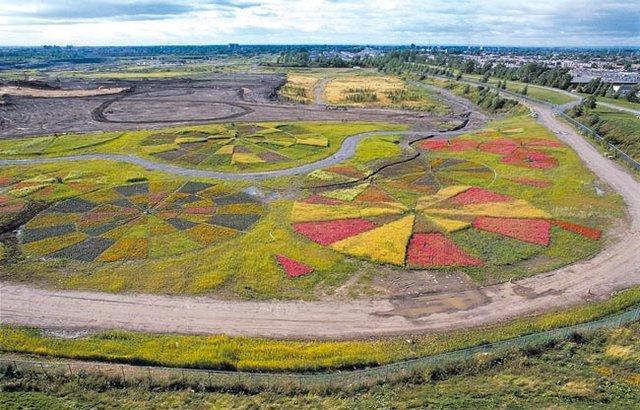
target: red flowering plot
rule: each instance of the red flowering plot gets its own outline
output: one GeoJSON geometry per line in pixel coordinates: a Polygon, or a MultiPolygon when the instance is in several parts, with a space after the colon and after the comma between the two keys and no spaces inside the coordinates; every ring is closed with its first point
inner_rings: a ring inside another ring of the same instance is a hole
{"type": "Polygon", "coordinates": [[[472,140],[465,140],[455,139],[450,141],[449,147],[448,147],[450,151],[461,152],[466,151],[478,149],[477,148],[480,142],[472,140]]]}
{"type": "Polygon", "coordinates": [[[544,152],[540,151],[524,149],[518,149],[511,154],[501,158],[501,162],[507,164],[532,168],[543,169],[549,169],[558,166],[558,161],[552,156],[544,152]]]}
{"type": "Polygon", "coordinates": [[[559,142],[554,140],[546,139],[534,139],[536,140],[531,140],[524,143],[525,146],[530,147],[563,147],[563,145],[559,142]]]}
{"type": "Polygon", "coordinates": [[[432,150],[436,151],[440,150],[444,150],[448,149],[448,140],[427,140],[420,143],[420,145],[423,149],[428,150],[432,150]]]}
{"type": "Polygon", "coordinates": [[[552,220],[551,223],[556,226],[560,227],[568,231],[579,234],[592,240],[600,240],[602,232],[600,230],[577,224],[568,221],[558,220],[552,220]]]}
{"type": "Polygon", "coordinates": [[[306,275],[311,273],[315,270],[313,268],[307,265],[293,259],[287,257],[283,255],[276,255],[276,259],[278,263],[282,268],[286,274],[288,278],[294,278],[306,275]]]}
{"type": "Polygon", "coordinates": [[[412,236],[409,244],[407,254],[407,265],[420,268],[445,267],[482,266],[484,261],[470,256],[444,235],[440,233],[417,233],[412,236]]]}
{"type": "Polygon", "coordinates": [[[549,181],[532,178],[520,177],[517,178],[511,178],[510,180],[520,184],[525,185],[541,188],[545,188],[551,186],[553,182],[549,181]]]}
{"type": "Polygon", "coordinates": [[[473,187],[451,198],[452,202],[458,205],[463,205],[498,202],[508,202],[513,199],[509,196],[497,193],[480,188],[473,187]]]}
{"type": "Polygon", "coordinates": [[[502,235],[526,242],[544,246],[549,245],[551,234],[551,221],[543,219],[530,219],[510,218],[488,217],[481,216],[474,219],[472,226],[477,229],[502,235]]]}
{"type": "Polygon", "coordinates": [[[373,222],[363,219],[340,219],[339,220],[312,222],[305,222],[294,224],[294,230],[315,242],[325,246],[375,228],[376,226],[373,222]]]}
{"type": "Polygon", "coordinates": [[[480,144],[478,148],[482,151],[497,154],[510,154],[514,152],[518,148],[518,144],[512,140],[508,139],[496,139],[480,144]]]}

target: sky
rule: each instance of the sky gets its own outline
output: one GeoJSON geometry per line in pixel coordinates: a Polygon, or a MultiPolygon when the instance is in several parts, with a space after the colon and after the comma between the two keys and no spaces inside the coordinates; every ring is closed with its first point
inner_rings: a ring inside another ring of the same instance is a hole
{"type": "Polygon", "coordinates": [[[535,0],[531,1],[501,0],[470,1],[464,0],[172,0],[0,0],[0,46],[54,45],[135,45],[224,44],[232,42],[243,44],[360,44],[401,45],[405,44],[434,45],[590,46],[640,46],[640,0],[623,1],[601,0],[535,0]]]}

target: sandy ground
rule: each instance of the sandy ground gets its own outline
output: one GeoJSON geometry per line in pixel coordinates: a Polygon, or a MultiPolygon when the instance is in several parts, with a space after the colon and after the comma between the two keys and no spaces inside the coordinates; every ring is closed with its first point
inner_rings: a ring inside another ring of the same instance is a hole
{"type": "Polygon", "coordinates": [[[52,328],[81,329],[122,329],[138,331],[241,335],[286,338],[346,338],[417,333],[465,328],[492,323],[596,299],[605,299],[614,292],[640,283],[640,184],[616,163],[601,156],[598,151],[566,124],[553,117],[551,108],[532,105],[539,114],[539,120],[557,134],[559,138],[574,148],[589,168],[621,194],[627,203],[631,222],[621,242],[612,245],[593,258],[558,270],[514,282],[452,292],[374,300],[304,302],[300,301],[224,301],[203,297],[174,297],[154,295],[126,295],[85,292],[43,290],[26,285],[2,283],[0,287],[0,322],[52,328]]]}
{"type": "Polygon", "coordinates": [[[127,87],[119,87],[107,88],[103,87],[92,89],[44,89],[28,87],[12,86],[0,86],[0,95],[5,94],[15,96],[22,96],[42,98],[56,98],[79,97],[83,97],[103,95],[110,95],[119,93],[125,91],[127,87]]]}

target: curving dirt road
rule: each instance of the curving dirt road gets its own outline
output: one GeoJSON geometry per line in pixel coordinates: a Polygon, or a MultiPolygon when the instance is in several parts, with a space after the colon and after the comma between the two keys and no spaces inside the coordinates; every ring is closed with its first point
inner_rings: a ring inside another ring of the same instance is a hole
{"type": "Polygon", "coordinates": [[[24,285],[0,284],[0,323],[76,329],[122,329],[138,331],[243,335],[288,338],[347,338],[456,329],[491,323],[595,299],[606,299],[612,292],[640,283],[640,184],[615,163],[605,158],[569,126],[553,117],[551,108],[526,103],[539,112],[539,120],[557,133],[559,138],[572,146],[590,168],[624,197],[632,221],[622,241],[609,247],[592,259],[551,272],[517,281],[453,293],[444,293],[380,300],[334,301],[311,302],[283,301],[248,302],[244,301],[224,301],[203,297],[176,297],[149,295],[119,295],[99,293],[43,290],[24,285]]]}

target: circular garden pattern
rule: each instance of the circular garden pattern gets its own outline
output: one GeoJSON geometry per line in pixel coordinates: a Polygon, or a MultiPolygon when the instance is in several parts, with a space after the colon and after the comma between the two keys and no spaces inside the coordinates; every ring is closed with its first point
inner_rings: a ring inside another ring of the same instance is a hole
{"type": "Polygon", "coordinates": [[[107,262],[171,256],[198,249],[227,240],[252,227],[261,217],[264,212],[262,203],[246,193],[229,190],[221,186],[198,182],[159,181],[134,183],[99,190],[58,202],[39,214],[23,227],[19,235],[23,250],[26,254],[40,257],[73,259],[83,261],[100,261],[107,262]]]}
{"type": "Polygon", "coordinates": [[[249,124],[229,127],[226,131],[218,133],[210,133],[195,131],[155,134],[148,137],[141,142],[141,146],[151,155],[173,163],[190,166],[206,167],[210,168],[227,165],[248,166],[252,164],[286,162],[296,160],[324,149],[329,145],[328,139],[324,136],[290,124],[271,127],[249,124]]]}
{"type": "Polygon", "coordinates": [[[475,266],[483,266],[486,262],[482,256],[457,243],[454,233],[468,229],[482,231],[541,247],[549,247],[552,237],[553,226],[581,235],[589,240],[599,240],[600,230],[564,221],[554,220],[550,214],[525,201],[478,186],[456,184],[447,186],[443,183],[457,182],[456,175],[476,173],[478,182],[488,181],[489,174],[486,167],[479,167],[468,161],[449,159],[435,159],[427,163],[417,161],[400,165],[398,170],[388,169],[377,179],[370,182],[356,183],[338,189],[320,190],[304,200],[294,203],[291,216],[294,231],[314,242],[345,254],[378,262],[418,269],[475,266]]]}

